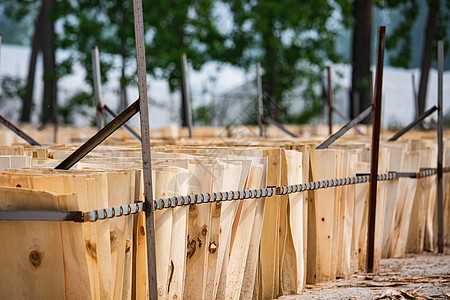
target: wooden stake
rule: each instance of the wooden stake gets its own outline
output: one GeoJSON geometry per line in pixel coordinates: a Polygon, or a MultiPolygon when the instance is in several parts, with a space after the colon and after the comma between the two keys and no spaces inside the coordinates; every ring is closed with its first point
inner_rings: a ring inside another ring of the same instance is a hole
{"type": "Polygon", "coordinates": [[[438,253],[443,253],[444,249],[443,214],[443,180],[443,68],[444,44],[442,39],[438,41],[438,142],[437,173],[437,198],[438,226],[438,253]]]}
{"type": "Polygon", "coordinates": [[[329,66],[327,66],[328,80],[328,106],[329,108],[328,113],[329,131],[329,135],[333,134],[332,133],[333,117],[333,95],[332,86],[331,71],[331,67],[329,66]]]}
{"type": "Polygon", "coordinates": [[[185,110],[185,116],[189,131],[189,138],[192,138],[192,112],[191,108],[190,97],[189,82],[187,76],[187,59],[186,54],[184,51],[182,54],[182,66],[183,88],[184,96],[183,98],[185,110]]]}
{"type": "Polygon", "coordinates": [[[144,33],[144,29],[142,7],[142,0],[133,0],[135,32],[136,50],[138,80],[140,115],[142,146],[143,178],[144,188],[146,223],[147,262],[148,266],[149,295],[150,299],[157,299],[157,284],[156,267],[155,240],[153,204],[152,183],[151,156],[149,122],[149,113],[148,109],[146,71],[144,33]]]}
{"type": "Polygon", "coordinates": [[[101,93],[102,95],[101,86],[100,66],[99,57],[99,53],[98,46],[93,46],[91,51],[92,55],[93,76],[94,90],[96,110],[96,115],[97,129],[99,130],[103,128],[104,126],[104,118],[102,110],[101,93]]]}
{"type": "Polygon", "coordinates": [[[368,230],[367,245],[367,250],[366,265],[368,274],[373,272],[374,260],[375,232],[376,208],[378,162],[380,131],[381,120],[382,98],[383,63],[384,59],[385,37],[385,26],[378,26],[377,58],[376,69],[375,90],[373,110],[373,121],[372,144],[371,167],[369,194],[368,230]]]}
{"type": "Polygon", "coordinates": [[[259,136],[263,138],[263,127],[262,123],[263,115],[263,97],[261,75],[261,65],[260,61],[256,61],[256,67],[257,87],[257,108],[258,116],[259,136]]]}

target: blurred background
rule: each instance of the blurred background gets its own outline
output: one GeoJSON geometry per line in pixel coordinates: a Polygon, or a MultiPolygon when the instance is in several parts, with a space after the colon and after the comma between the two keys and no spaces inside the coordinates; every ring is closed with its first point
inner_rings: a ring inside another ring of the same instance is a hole
{"type": "MultiPolygon", "coordinates": [[[[143,0],[151,128],[158,128],[174,123],[184,127],[181,57],[183,52],[187,54],[189,83],[194,125],[224,126],[256,123],[256,61],[261,61],[265,114],[283,124],[326,123],[327,66],[331,67],[335,106],[348,118],[353,118],[371,104],[371,70],[374,71],[377,30],[378,25],[385,25],[387,31],[383,91],[383,106],[382,123],[384,127],[404,126],[437,102],[436,44],[438,39],[444,39],[445,56],[444,71],[444,111],[447,127],[450,123],[450,71],[450,57],[448,53],[450,37],[450,0],[228,0],[143,0]]],[[[99,46],[102,84],[102,102],[119,112],[138,99],[132,0],[1,0],[0,7],[1,57],[0,62],[0,113],[14,122],[35,124],[44,127],[57,117],[59,122],[76,126],[95,125],[95,116],[91,50],[93,46],[99,46]]],[[[335,121],[342,124],[346,121],[336,115],[335,121]]],[[[138,125],[136,116],[130,121],[138,125]]]]}

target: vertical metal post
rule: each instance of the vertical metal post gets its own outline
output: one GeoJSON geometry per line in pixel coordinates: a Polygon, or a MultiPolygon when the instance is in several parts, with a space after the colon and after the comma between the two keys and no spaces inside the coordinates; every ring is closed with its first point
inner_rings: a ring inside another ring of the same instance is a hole
{"type": "Polygon", "coordinates": [[[97,115],[96,121],[98,131],[104,127],[104,118],[102,110],[102,106],[101,95],[102,94],[101,87],[100,65],[99,58],[99,53],[98,46],[93,46],[91,51],[92,55],[93,78],[94,90],[95,101],[96,109],[96,117],[97,115]]]}
{"type": "Polygon", "coordinates": [[[182,52],[182,68],[183,86],[184,98],[183,98],[185,110],[185,116],[189,131],[189,138],[192,138],[192,112],[191,108],[190,97],[189,82],[187,76],[187,60],[186,53],[182,52]]]}
{"type": "Polygon", "coordinates": [[[133,0],[136,50],[139,98],[142,147],[143,174],[145,205],[146,226],[147,260],[148,264],[148,277],[149,295],[150,299],[157,299],[157,284],[156,261],[155,232],[154,225],[154,212],[152,186],[151,155],[150,140],[149,117],[147,94],[147,86],[145,54],[144,26],[143,21],[142,4],[142,0],[133,0]]]}
{"type": "Polygon", "coordinates": [[[263,137],[263,126],[262,122],[263,116],[263,94],[262,90],[261,69],[261,65],[260,61],[256,61],[256,69],[257,89],[257,109],[258,117],[257,115],[258,120],[259,134],[260,137],[263,137]]]}
{"type": "Polygon", "coordinates": [[[328,118],[329,132],[330,136],[333,132],[332,133],[333,119],[333,95],[332,86],[331,71],[331,67],[329,66],[327,66],[328,84],[328,105],[329,109],[328,112],[328,118]]]}
{"type": "Polygon", "coordinates": [[[368,229],[366,261],[367,273],[373,273],[374,257],[375,229],[376,219],[377,186],[378,161],[381,120],[382,98],[383,63],[384,59],[385,37],[385,26],[379,26],[378,29],[377,56],[376,67],[375,90],[374,94],[373,119],[372,144],[371,163],[371,167],[369,193],[368,229]]]}
{"type": "Polygon", "coordinates": [[[444,52],[444,44],[442,38],[438,42],[438,146],[437,169],[437,196],[438,228],[438,253],[443,253],[444,250],[443,215],[444,208],[443,203],[443,70],[444,58],[443,60],[444,52]]]}

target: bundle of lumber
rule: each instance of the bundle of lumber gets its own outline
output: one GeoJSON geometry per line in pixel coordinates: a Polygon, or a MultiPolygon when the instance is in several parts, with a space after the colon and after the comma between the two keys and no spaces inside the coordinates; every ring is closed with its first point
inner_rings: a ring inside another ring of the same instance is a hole
{"type": "MultiPolygon", "coordinates": [[[[368,182],[246,200],[222,201],[165,208],[155,211],[155,225],[158,296],[163,299],[272,299],[282,295],[298,293],[309,283],[322,282],[348,276],[365,268],[368,215],[368,182]]],[[[7,243],[0,248],[0,294],[16,299],[38,298],[97,299],[145,299],[148,294],[147,259],[145,217],[143,213],[83,223],[55,221],[0,221],[0,235],[7,243]]],[[[205,193],[237,191],[348,177],[370,173],[370,140],[352,135],[344,138],[327,150],[314,149],[324,139],[315,137],[266,139],[225,137],[184,139],[152,140],[152,176],[154,199],[205,193]]],[[[34,210],[89,211],[130,204],[143,199],[142,166],[140,143],[112,139],[106,146],[99,146],[68,171],[54,170],[55,166],[77,148],[76,144],[64,144],[36,147],[17,145],[0,147],[0,210],[34,210]]],[[[419,179],[407,178],[379,182],[375,234],[375,270],[382,257],[401,256],[408,252],[419,252],[436,248],[436,175],[419,179]]],[[[436,168],[436,145],[434,136],[425,132],[421,137],[408,136],[396,142],[381,142],[378,173],[397,172],[417,172],[422,168],[436,168]]],[[[445,241],[449,243],[450,181],[447,173],[444,178],[445,194],[445,241]]],[[[450,165],[450,148],[446,147],[444,165],[450,165]]]]}

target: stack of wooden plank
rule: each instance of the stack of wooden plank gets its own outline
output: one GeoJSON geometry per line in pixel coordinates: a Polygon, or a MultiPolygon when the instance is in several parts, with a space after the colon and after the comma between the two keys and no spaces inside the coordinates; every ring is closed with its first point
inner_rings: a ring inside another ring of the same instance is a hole
{"type": "MultiPolygon", "coordinates": [[[[155,217],[158,294],[161,299],[269,299],[300,292],[307,283],[321,282],[347,276],[364,269],[367,237],[368,183],[364,183],[250,200],[215,202],[156,210],[155,217]]],[[[148,292],[144,214],[140,214],[86,223],[35,221],[0,221],[0,235],[7,244],[0,248],[0,294],[19,298],[144,299],[148,292]]],[[[226,137],[183,139],[153,140],[152,157],[153,196],[157,199],[183,195],[287,185],[320,180],[348,177],[370,172],[370,143],[368,139],[349,135],[327,150],[314,149],[324,139],[311,137],[267,139],[226,137]]],[[[113,140],[106,146],[98,147],[69,171],[57,171],[52,168],[73,151],[78,145],[53,145],[38,147],[19,145],[0,146],[0,169],[0,206],[2,210],[75,210],[88,211],[132,203],[142,199],[141,151],[138,143],[113,140]]],[[[435,176],[420,179],[406,178],[379,182],[375,234],[375,270],[382,257],[400,257],[406,253],[433,250],[436,244],[435,176]]],[[[378,172],[418,172],[420,168],[435,168],[436,139],[427,133],[420,137],[410,136],[397,142],[382,142],[378,172]]],[[[444,178],[445,190],[446,242],[449,243],[450,181],[447,173],[444,178]]],[[[444,166],[450,164],[450,148],[446,147],[444,166]]]]}

